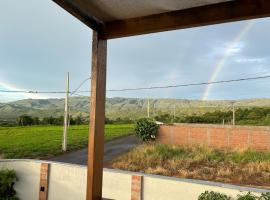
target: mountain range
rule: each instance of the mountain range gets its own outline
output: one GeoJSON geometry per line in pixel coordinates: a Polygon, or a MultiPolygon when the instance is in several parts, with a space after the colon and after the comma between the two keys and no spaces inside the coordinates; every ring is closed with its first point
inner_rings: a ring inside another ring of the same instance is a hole
{"type": "MultiPolygon", "coordinates": [[[[171,114],[175,111],[176,115],[186,115],[203,113],[208,111],[223,110],[227,110],[232,109],[232,104],[234,103],[236,107],[270,107],[270,99],[249,99],[233,101],[231,100],[218,100],[204,101],[198,100],[176,99],[154,99],[130,98],[115,97],[115,98],[106,98],[106,117],[113,119],[120,118],[125,118],[136,119],[140,117],[147,117],[148,103],[149,101],[149,111],[150,115],[164,114],[166,113],[171,114]]],[[[64,99],[26,99],[17,101],[5,103],[0,103],[0,121],[15,121],[20,115],[28,115],[41,118],[52,116],[62,116],[64,112],[64,99]]],[[[69,103],[70,111],[72,116],[82,115],[85,118],[89,116],[89,97],[71,97],[69,103]]]]}

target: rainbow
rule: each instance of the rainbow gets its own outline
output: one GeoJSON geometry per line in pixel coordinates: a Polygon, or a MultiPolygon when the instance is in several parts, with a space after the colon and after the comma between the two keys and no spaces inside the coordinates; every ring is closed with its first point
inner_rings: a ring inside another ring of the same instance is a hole
{"type": "MultiPolygon", "coordinates": [[[[212,82],[215,81],[219,74],[225,64],[227,59],[230,57],[232,50],[235,46],[245,35],[252,27],[254,23],[254,20],[251,20],[247,22],[236,36],[230,44],[229,44],[220,60],[219,60],[215,66],[214,70],[208,82],[212,82]]],[[[208,84],[205,89],[203,93],[202,100],[207,100],[210,93],[213,87],[213,84],[208,84]]]]}

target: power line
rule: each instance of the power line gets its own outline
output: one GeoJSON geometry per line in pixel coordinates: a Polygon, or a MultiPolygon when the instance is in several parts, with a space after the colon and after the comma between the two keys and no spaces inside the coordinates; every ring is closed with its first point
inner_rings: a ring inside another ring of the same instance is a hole
{"type": "MultiPolygon", "coordinates": [[[[113,89],[105,90],[108,92],[130,91],[146,90],[159,89],[175,88],[182,87],[197,86],[213,84],[221,84],[226,83],[237,82],[262,79],[270,78],[270,75],[265,75],[267,76],[261,76],[244,78],[236,79],[225,80],[208,82],[193,83],[185,84],[172,85],[162,86],[143,87],[133,88],[113,89]]],[[[18,91],[4,90],[0,90],[0,92],[5,93],[23,93],[40,94],[38,93],[45,94],[63,94],[67,92],[62,91],[22,91],[24,90],[18,91]]],[[[91,92],[90,90],[84,91],[78,91],[78,90],[89,78],[82,82],[77,89],[69,93],[72,93],[70,94],[91,92]]]]}
{"type": "MultiPolygon", "coordinates": [[[[262,76],[252,77],[236,79],[226,80],[217,81],[207,82],[196,83],[182,84],[176,85],[160,86],[146,87],[134,88],[116,89],[112,89],[106,91],[110,92],[127,91],[144,90],[160,89],[175,88],[181,87],[196,86],[206,85],[215,84],[229,83],[233,82],[237,82],[253,80],[263,79],[270,78],[270,75],[266,75],[268,76],[262,76]]],[[[78,91],[78,93],[90,92],[92,91],[78,91]]]]}
{"type": "MultiPolygon", "coordinates": [[[[67,92],[61,91],[34,91],[18,90],[0,90],[1,93],[26,93],[30,94],[28,93],[33,94],[64,94],[67,92]]],[[[74,91],[70,92],[69,91],[70,95],[74,95],[82,86],[85,82],[91,79],[91,77],[90,77],[86,79],[80,83],[80,84],[74,91]]]]}
{"type": "Polygon", "coordinates": [[[72,92],[71,93],[70,95],[72,96],[73,95],[82,87],[84,83],[91,79],[91,77],[88,77],[88,78],[82,81],[76,89],[72,92]]]}

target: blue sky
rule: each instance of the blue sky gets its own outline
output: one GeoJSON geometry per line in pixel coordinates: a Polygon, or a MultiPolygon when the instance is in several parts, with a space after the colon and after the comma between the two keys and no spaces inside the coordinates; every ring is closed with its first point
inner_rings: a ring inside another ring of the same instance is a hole
{"type": "MultiPolygon", "coordinates": [[[[108,74],[107,89],[113,89],[168,85],[199,82],[205,82],[210,80],[219,62],[227,55],[214,80],[223,80],[259,76],[270,74],[270,56],[269,52],[270,40],[270,18],[253,20],[252,24],[240,39],[234,40],[250,22],[246,21],[196,28],[118,39],[108,41],[108,74]]],[[[11,0],[9,1],[0,1],[0,89],[15,90],[65,91],[65,74],[70,71],[71,89],[75,89],[83,80],[90,76],[92,31],[50,0],[29,0],[19,1],[11,0]]],[[[232,99],[255,98],[270,98],[270,79],[245,82],[216,85],[211,87],[206,99],[232,99]]],[[[193,87],[161,90],[122,92],[108,92],[107,97],[122,96],[120,97],[171,98],[202,99],[206,85],[193,87]]],[[[60,97],[64,95],[29,95],[0,93],[0,102],[10,101],[25,98],[44,98],[60,97]]],[[[81,90],[89,90],[89,82],[83,86],[81,90]]]]}

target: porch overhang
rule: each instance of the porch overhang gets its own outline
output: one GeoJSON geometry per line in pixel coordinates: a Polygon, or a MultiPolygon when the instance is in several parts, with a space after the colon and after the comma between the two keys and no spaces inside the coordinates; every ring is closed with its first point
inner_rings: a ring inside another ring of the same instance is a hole
{"type": "Polygon", "coordinates": [[[270,5],[268,0],[182,0],[101,0],[97,1],[83,0],[52,0],[55,2],[92,29],[99,32],[103,39],[110,39],[143,34],[180,29],[236,21],[270,16],[270,5]]]}

